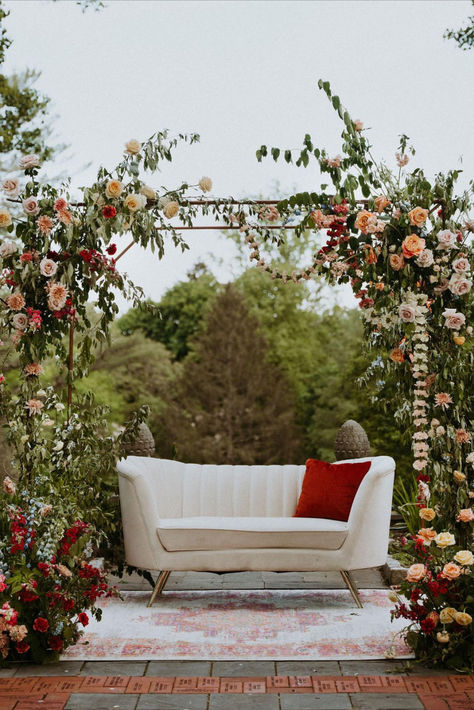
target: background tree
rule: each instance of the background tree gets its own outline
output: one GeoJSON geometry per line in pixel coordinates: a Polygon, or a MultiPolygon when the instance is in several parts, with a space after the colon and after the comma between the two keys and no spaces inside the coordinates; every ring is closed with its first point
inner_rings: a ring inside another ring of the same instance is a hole
{"type": "Polygon", "coordinates": [[[176,395],[167,412],[170,440],[174,442],[178,458],[187,461],[238,464],[264,464],[294,462],[299,443],[290,389],[284,375],[278,367],[268,362],[268,347],[265,339],[259,332],[259,322],[250,313],[241,294],[229,284],[216,299],[206,318],[205,328],[193,343],[193,350],[184,363],[176,395]]]}
{"type": "MultiPolygon", "coordinates": [[[[470,50],[474,45],[474,15],[472,15],[467,18],[467,24],[463,27],[457,30],[447,30],[444,35],[445,38],[454,40],[462,50],[470,50]]],[[[471,0],[472,5],[474,5],[474,0],[471,0]]]]}

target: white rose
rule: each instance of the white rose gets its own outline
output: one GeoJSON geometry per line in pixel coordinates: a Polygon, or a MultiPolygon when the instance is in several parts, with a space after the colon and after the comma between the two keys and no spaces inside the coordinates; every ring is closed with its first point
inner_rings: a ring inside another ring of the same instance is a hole
{"type": "Polygon", "coordinates": [[[419,255],[416,260],[416,264],[421,267],[426,268],[430,267],[434,263],[434,259],[433,252],[429,249],[424,249],[419,255]]]}
{"type": "Polygon", "coordinates": [[[468,260],[464,257],[461,257],[452,262],[452,266],[453,270],[458,273],[463,274],[468,271],[470,270],[470,265],[468,260]]]}
{"type": "Polygon", "coordinates": [[[472,285],[472,281],[468,280],[462,274],[453,274],[449,282],[449,288],[451,292],[455,295],[461,296],[467,294],[471,289],[472,285]]]}
{"type": "Polygon", "coordinates": [[[23,313],[18,313],[14,315],[12,320],[14,327],[18,330],[25,331],[28,326],[28,317],[23,313]]]}
{"type": "Polygon", "coordinates": [[[51,259],[45,258],[41,259],[40,266],[40,273],[46,277],[50,277],[56,274],[58,268],[56,262],[51,259]]]}
{"type": "Polygon", "coordinates": [[[128,194],[124,201],[124,205],[128,208],[130,212],[134,212],[141,208],[145,207],[147,202],[146,198],[144,194],[128,194]]]}
{"type": "Polygon", "coordinates": [[[212,182],[211,178],[204,176],[200,179],[199,183],[199,186],[203,192],[207,192],[211,191],[212,187],[212,182]]]}
{"type": "Polygon", "coordinates": [[[18,179],[14,178],[8,178],[3,181],[2,188],[3,192],[10,198],[14,198],[18,197],[19,191],[19,183],[18,179]]]}
{"type": "Polygon", "coordinates": [[[38,214],[40,210],[38,202],[35,197],[31,196],[22,201],[22,205],[24,210],[26,214],[34,216],[38,214]]]}
{"type": "Polygon", "coordinates": [[[17,247],[15,243],[11,241],[5,241],[7,242],[3,242],[0,246],[0,255],[2,258],[6,258],[12,255],[17,251],[17,247]]]}
{"type": "Polygon", "coordinates": [[[57,411],[61,411],[65,409],[65,405],[61,403],[56,403],[55,408],[57,411]]]}
{"type": "Polygon", "coordinates": [[[438,249],[453,249],[456,245],[456,235],[449,230],[444,230],[439,232],[437,236],[438,240],[438,249]]]}
{"type": "Polygon", "coordinates": [[[416,308],[408,303],[402,303],[399,307],[399,317],[405,322],[415,322],[416,314],[416,308]]]}
{"type": "Polygon", "coordinates": [[[140,193],[146,197],[148,199],[152,200],[156,199],[156,194],[154,190],[150,187],[146,185],[143,185],[140,190],[140,193]]]}
{"type": "Polygon", "coordinates": [[[169,219],[173,218],[178,213],[179,207],[178,203],[175,201],[170,201],[165,204],[165,205],[163,209],[164,215],[169,219]]]}
{"type": "Polygon", "coordinates": [[[19,164],[20,169],[25,170],[33,168],[39,166],[39,157],[34,154],[29,154],[24,156],[20,159],[19,164]]]}

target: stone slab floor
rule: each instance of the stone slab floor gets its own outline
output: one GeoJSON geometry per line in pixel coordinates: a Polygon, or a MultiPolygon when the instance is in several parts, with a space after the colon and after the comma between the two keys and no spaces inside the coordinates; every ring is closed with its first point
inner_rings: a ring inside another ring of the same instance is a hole
{"type": "MultiPolygon", "coordinates": [[[[43,666],[21,663],[0,670],[0,710],[120,710],[340,710],[449,710],[474,709],[474,676],[454,675],[448,671],[428,669],[394,660],[346,661],[342,658],[338,661],[187,661],[104,661],[96,662],[66,661],[43,666]]],[[[340,588],[344,585],[338,573],[239,573],[219,575],[200,573],[172,573],[166,589],[186,589],[340,588]]],[[[386,586],[378,570],[366,570],[354,573],[359,588],[381,588],[386,586]]],[[[149,584],[134,574],[118,583],[122,590],[150,590],[149,584]]]]}

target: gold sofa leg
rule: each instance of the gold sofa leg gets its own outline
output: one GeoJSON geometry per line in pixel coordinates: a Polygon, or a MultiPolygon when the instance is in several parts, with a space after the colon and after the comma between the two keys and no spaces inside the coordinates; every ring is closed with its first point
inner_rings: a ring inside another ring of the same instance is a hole
{"type": "Polygon", "coordinates": [[[363,605],[360,599],[359,592],[350,572],[342,570],[340,572],[342,577],[354,600],[356,604],[359,608],[363,608],[363,605]]]}
{"type": "Polygon", "coordinates": [[[156,599],[156,598],[163,590],[171,573],[172,572],[164,570],[160,574],[158,578],[150,599],[146,607],[151,607],[156,599]]]}

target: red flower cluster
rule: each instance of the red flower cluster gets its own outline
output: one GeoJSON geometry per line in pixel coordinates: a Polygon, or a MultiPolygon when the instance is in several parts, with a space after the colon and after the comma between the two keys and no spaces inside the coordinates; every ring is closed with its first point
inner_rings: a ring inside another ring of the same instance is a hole
{"type": "Polygon", "coordinates": [[[13,554],[23,551],[25,548],[32,547],[35,535],[34,531],[31,532],[30,537],[31,538],[29,543],[27,543],[28,530],[26,528],[26,519],[19,509],[17,514],[11,513],[9,514],[11,519],[11,535],[10,542],[11,546],[10,551],[13,554]]]}
{"type": "Polygon", "coordinates": [[[74,524],[71,528],[68,529],[65,534],[60,543],[58,550],[58,555],[68,554],[71,546],[76,543],[79,537],[85,533],[89,528],[88,524],[78,520],[74,524]]]}
{"type": "Polygon", "coordinates": [[[30,579],[29,583],[23,583],[20,590],[18,595],[21,601],[28,603],[32,602],[38,599],[39,597],[35,590],[37,589],[38,584],[36,580],[30,579]]]}
{"type": "Polygon", "coordinates": [[[27,313],[29,317],[29,322],[31,327],[35,330],[39,330],[42,325],[42,320],[41,311],[28,307],[27,309],[27,313]]]}
{"type": "Polygon", "coordinates": [[[75,316],[76,311],[73,307],[73,301],[71,298],[67,298],[65,307],[61,310],[53,311],[52,316],[55,318],[60,319],[65,316],[72,318],[75,316]]]}

